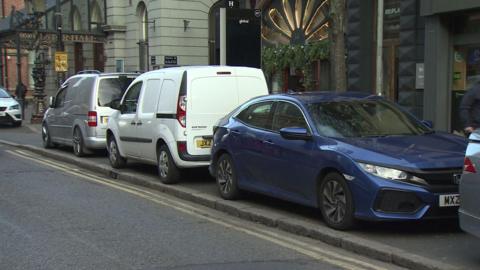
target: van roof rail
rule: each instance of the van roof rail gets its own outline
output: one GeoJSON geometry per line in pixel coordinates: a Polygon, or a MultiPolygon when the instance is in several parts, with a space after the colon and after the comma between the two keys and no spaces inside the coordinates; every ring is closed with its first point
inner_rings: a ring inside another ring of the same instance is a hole
{"type": "Polygon", "coordinates": [[[98,70],[83,70],[81,71],[80,71],[76,74],[98,74],[102,73],[98,70]]]}

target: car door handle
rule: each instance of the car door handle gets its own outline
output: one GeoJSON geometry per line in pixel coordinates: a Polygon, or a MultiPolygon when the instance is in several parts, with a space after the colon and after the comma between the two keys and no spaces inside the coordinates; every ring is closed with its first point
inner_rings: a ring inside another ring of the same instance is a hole
{"type": "Polygon", "coordinates": [[[263,140],[262,142],[266,144],[273,145],[275,144],[273,141],[269,140],[263,140]]]}
{"type": "Polygon", "coordinates": [[[229,131],[233,132],[232,133],[236,134],[240,134],[240,131],[238,130],[233,129],[229,131]]]}

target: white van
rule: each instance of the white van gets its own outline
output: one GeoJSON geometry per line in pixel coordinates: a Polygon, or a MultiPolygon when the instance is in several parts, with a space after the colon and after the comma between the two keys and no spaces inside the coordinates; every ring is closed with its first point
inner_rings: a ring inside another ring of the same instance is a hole
{"type": "Polygon", "coordinates": [[[213,127],[216,122],[239,105],[254,97],[269,94],[263,72],[259,69],[243,67],[211,66],[203,67],[185,67],[169,68],[148,72],[141,75],[133,81],[125,93],[120,103],[114,106],[117,110],[109,119],[107,129],[107,143],[110,163],[115,169],[124,166],[127,158],[158,165],[160,180],[164,183],[176,183],[180,177],[180,169],[205,166],[209,166],[213,127]]]}

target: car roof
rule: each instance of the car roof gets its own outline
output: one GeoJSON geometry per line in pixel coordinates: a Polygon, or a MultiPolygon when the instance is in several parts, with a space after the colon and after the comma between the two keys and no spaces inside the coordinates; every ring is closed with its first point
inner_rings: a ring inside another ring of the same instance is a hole
{"type": "Polygon", "coordinates": [[[344,92],[322,91],[316,91],[314,92],[299,92],[284,94],[277,94],[269,96],[269,98],[293,99],[305,104],[322,102],[337,101],[345,101],[366,100],[364,99],[372,100],[376,100],[383,99],[382,97],[368,93],[362,92],[358,92],[350,91],[344,92]]]}

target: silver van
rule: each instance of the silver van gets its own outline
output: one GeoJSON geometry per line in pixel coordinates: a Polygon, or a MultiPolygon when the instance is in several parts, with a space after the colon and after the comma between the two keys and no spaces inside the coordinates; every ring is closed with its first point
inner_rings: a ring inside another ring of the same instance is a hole
{"type": "Polygon", "coordinates": [[[460,227],[465,231],[480,238],[480,201],[478,197],[480,194],[480,133],[478,129],[470,135],[464,161],[464,170],[459,184],[460,198],[459,219],[460,227]]]}
{"type": "Polygon", "coordinates": [[[76,156],[82,156],[90,152],[91,149],[106,149],[106,130],[108,118],[115,111],[109,107],[111,103],[120,99],[129,85],[139,74],[133,73],[113,73],[83,72],[67,79],[62,85],[54,97],[51,97],[49,101],[49,109],[45,112],[42,125],[42,134],[43,144],[45,148],[52,148],[59,144],[73,146],[73,151],[76,156]]]}

